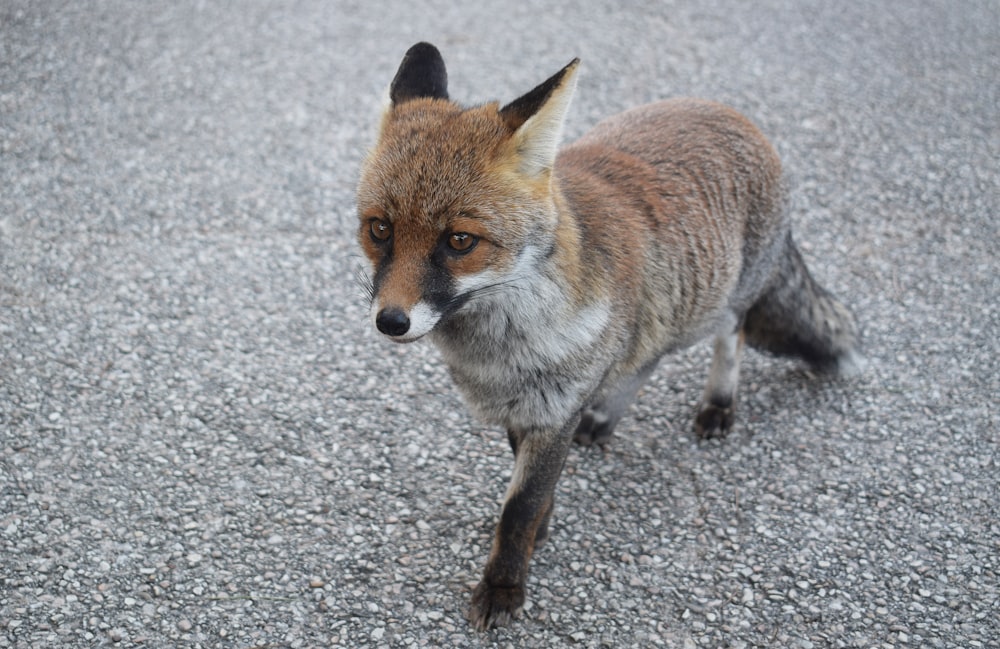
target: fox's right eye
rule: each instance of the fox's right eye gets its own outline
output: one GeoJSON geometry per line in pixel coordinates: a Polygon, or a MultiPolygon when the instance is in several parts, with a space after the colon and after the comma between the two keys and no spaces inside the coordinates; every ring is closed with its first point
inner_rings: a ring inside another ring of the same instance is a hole
{"type": "Polygon", "coordinates": [[[375,218],[370,221],[370,234],[375,241],[383,243],[389,240],[392,235],[392,225],[387,221],[375,218]]]}

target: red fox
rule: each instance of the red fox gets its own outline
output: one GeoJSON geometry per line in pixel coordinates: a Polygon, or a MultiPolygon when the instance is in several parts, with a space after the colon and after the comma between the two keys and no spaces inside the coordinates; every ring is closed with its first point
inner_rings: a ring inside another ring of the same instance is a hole
{"type": "Polygon", "coordinates": [[[740,358],[744,343],[780,355],[797,356],[816,368],[848,375],[864,365],[852,312],[812,279],[792,239],[778,155],[759,130],[735,110],[707,101],[681,98],[642,106],[604,120],[581,139],[558,152],[561,129],[576,83],[579,59],[507,106],[492,102],[466,109],[449,100],[445,65],[436,47],[420,42],[407,52],[390,86],[377,142],[363,164],[357,196],[360,244],[371,263],[369,282],[372,324],[388,339],[406,343],[426,336],[438,347],[463,398],[480,419],[505,428],[516,461],[484,573],[472,596],[469,619],[480,630],[507,623],[523,609],[530,556],[547,539],[555,486],[572,442],[603,445],[662,355],[714,336],[714,355],[694,427],[701,437],[724,436],[733,424],[740,358]]]}

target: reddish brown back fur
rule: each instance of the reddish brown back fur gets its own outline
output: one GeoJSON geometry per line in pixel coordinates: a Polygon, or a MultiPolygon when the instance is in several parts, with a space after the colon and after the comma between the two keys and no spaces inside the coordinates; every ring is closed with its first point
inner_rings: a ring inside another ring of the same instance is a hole
{"type": "Polygon", "coordinates": [[[643,357],[669,339],[683,345],[690,337],[701,337],[723,306],[751,300],[765,278],[754,277],[755,266],[768,251],[768,243],[788,226],[783,214],[780,161],[766,139],[748,120],[727,107],[707,101],[681,99],[640,107],[605,120],[559,154],[556,176],[583,233],[582,246],[592,262],[583,268],[588,283],[613,284],[615,300],[635,317],[636,351],[643,357]]]}

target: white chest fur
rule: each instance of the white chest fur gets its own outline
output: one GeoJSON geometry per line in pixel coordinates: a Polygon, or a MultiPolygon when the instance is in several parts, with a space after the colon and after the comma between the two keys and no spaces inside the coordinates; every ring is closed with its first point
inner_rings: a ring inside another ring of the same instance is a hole
{"type": "Polygon", "coordinates": [[[560,427],[573,416],[601,380],[603,365],[596,350],[609,322],[610,308],[606,301],[576,307],[570,303],[563,289],[544,274],[525,274],[505,283],[504,289],[467,305],[455,316],[432,333],[432,339],[440,349],[456,383],[473,412],[486,422],[519,430],[560,427]]]}

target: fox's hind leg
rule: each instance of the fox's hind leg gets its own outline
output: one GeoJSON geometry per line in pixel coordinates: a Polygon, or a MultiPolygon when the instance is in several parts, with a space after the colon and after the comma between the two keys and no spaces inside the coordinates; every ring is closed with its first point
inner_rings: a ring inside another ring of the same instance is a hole
{"type": "Polygon", "coordinates": [[[860,336],[854,316],[848,308],[813,279],[789,234],[779,267],[770,287],[750,308],[745,316],[744,327],[747,344],[777,355],[799,357],[815,369],[844,376],[854,375],[862,371],[867,363],[860,349],[860,336]]]}
{"type": "Polygon", "coordinates": [[[695,422],[696,433],[702,438],[724,437],[733,425],[744,335],[735,316],[731,316],[726,322],[722,332],[716,336],[712,362],[708,378],[695,422]]]}
{"type": "Polygon", "coordinates": [[[574,434],[574,440],[579,444],[586,446],[596,444],[603,446],[609,441],[616,426],[642,386],[652,373],[658,363],[654,361],[641,368],[637,373],[626,379],[584,408],[580,421],[574,434]]]}

